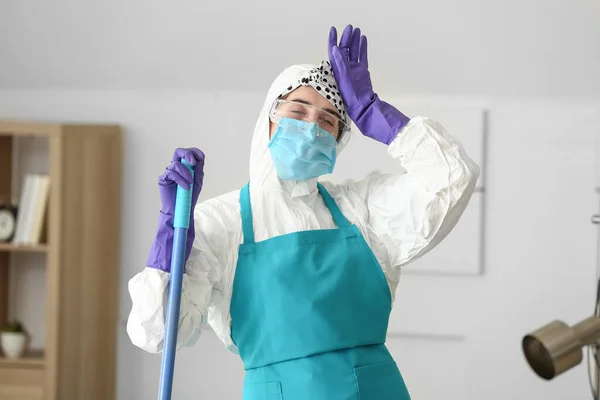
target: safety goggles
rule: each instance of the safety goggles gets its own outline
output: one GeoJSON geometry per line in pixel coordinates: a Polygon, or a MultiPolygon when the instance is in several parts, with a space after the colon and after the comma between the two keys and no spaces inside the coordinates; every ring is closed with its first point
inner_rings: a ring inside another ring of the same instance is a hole
{"type": "Polygon", "coordinates": [[[301,102],[278,99],[273,104],[270,110],[269,115],[270,120],[275,123],[279,122],[280,118],[290,118],[307,122],[314,122],[321,128],[333,135],[339,141],[341,138],[350,128],[345,122],[336,115],[322,109],[301,102]]]}

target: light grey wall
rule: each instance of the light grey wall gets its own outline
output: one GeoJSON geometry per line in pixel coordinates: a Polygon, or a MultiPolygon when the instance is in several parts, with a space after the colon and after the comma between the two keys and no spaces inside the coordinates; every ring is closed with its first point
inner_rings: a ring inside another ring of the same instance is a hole
{"type": "MultiPolygon", "coordinates": [[[[584,365],[553,382],[542,382],[529,371],[520,352],[520,336],[555,317],[573,324],[591,313],[595,294],[596,232],[588,217],[598,209],[595,141],[600,127],[600,33],[598,4],[592,1],[479,2],[466,0],[451,3],[439,1],[386,2],[302,3],[292,6],[286,2],[240,3],[231,12],[229,3],[134,1],[81,2],[61,0],[51,2],[0,2],[0,118],[16,118],[116,122],[125,128],[125,147],[121,321],[125,321],[129,308],[126,281],[142,267],[155,229],[155,216],[159,205],[156,180],[177,146],[198,146],[207,154],[206,182],[201,199],[239,188],[247,179],[248,150],[256,115],[271,79],[288,63],[313,62],[325,56],[328,28],[333,22],[341,30],[347,21],[361,25],[369,36],[374,84],[383,97],[403,106],[417,97],[431,105],[432,114],[468,144],[470,154],[480,154],[486,173],[469,211],[479,216],[460,224],[483,223],[484,229],[471,246],[461,230],[452,237],[469,251],[483,251],[482,270],[466,276],[457,268],[451,275],[406,273],[400,284],[391,344],[417,400],[580,399],[589,395],[584,365]],[[479,114],[473,110],[487,110],[488,128],[476,129],[479,114]]],[[[178,352],[175,399],[239,399],[243,374],[238,358],[228,354],[209,330],[196,347],[178,352]]],[[[130,345],[122,323],[119,333],[119,400],[155,398],[161,360],[130,345]]],[[[382,165],[380,149],[367,139],[357,137],[339,162],[349,172],[350,160],[367,147],[364,170],[351,170],[357,175],[382,165]]],[[[32,268],[24,282],[40,283],[39,269],[32,268]]]]}
{"type": "Polygon", "coordinates": [[[455,0],[388,1],[384,0],[331,2],[309,1],[294,3],[277,0],[254,2],[214,2],[142,0],[83,1],[79,0],[27,1],[0,1],[0,87],[129,88],[153,88],[195,90],[264,90],[284,64],[315,61],[325,57],[329,25],[336,25],[340,31],[347,22],[363,27],[369,39],[371,66],[377,87],[400,93],[559,96],[597,95],[600,91],[599,3],[594,0],[513,0],[497,1],[455,0]]]}

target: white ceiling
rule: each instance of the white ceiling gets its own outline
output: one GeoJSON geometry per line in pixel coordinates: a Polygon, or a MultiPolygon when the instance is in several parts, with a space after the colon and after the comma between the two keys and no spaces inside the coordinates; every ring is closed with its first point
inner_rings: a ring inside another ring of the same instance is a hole
{"type": "Polygon", "coordinates": [[[600,3],[596,0],[512,0],[496,1],[470,0],[386,0],[322,2],[313,0],[290,2],[280,0],[225,2],[209,2],[193,0],[51,0],[0,0],[0,88],[51,87],[119,89],[224,90],[265,90],[278,72],[290,63],[315,63],[325,57],[329,26],[334,23],[341,32],[346,23],[358,24],[369,38],[370,64],[376,89],[380,92],[499,96],[600,96],[600,3]]]}

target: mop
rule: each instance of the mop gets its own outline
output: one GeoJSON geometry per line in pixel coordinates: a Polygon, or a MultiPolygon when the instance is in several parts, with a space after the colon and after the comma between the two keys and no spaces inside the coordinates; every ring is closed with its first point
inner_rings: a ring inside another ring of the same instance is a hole
{"type": "MultiPolygon", "coordinates": [[[[187,232],[189,227],[191,208],[192,184],[189,189],[185,189],[180,186],[177,187],[176,199],[174,215],[174,234],[171,267],[170,272],[170,282],[166,315],[163,352],[159,389],[159,400],[170,400],[172,391],[178,327],[180,307],[182,284],[185,262],[187,232]]],[[[181,162],[194,176],[194,172],[191,166],[182,158],[181,162]]]]}

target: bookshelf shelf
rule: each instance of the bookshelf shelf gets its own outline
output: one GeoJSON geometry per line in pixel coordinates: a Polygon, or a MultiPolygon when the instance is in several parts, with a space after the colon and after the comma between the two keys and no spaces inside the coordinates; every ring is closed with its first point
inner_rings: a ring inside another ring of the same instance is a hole
{"type": "Polygon", "coordinates": [[[11,359],[1,356],[0,357],[0,369],[5,368],[44,368],[45,364],[44,352],[40,350],[36,350],[29,353],[18,359],[11,359]]]}
{"type": "Polygon", "coordinates": [[[0,348],[0,400],[114,400],[116,396],[116,374],[119,293],[121,224],[122,134],[119,125],[17,121],[0,120],[0,203],[16,205],[17,225],[14,232],[14,242],[0,242],[0,324],[15,318],[21,320],[31,337],[30,347],[37,349],[18,359],[7,359],[0,348]],[[34,176],[37,182],[27,184],[27,176],[34,176]]]}
{"type": "Polygon", "coordinates": [[[42,253],[46,253],[49,247],[45,244],[29,245],[17,245],[10,243],[0,243],[0,252],[27,252],[42,253]]]}

